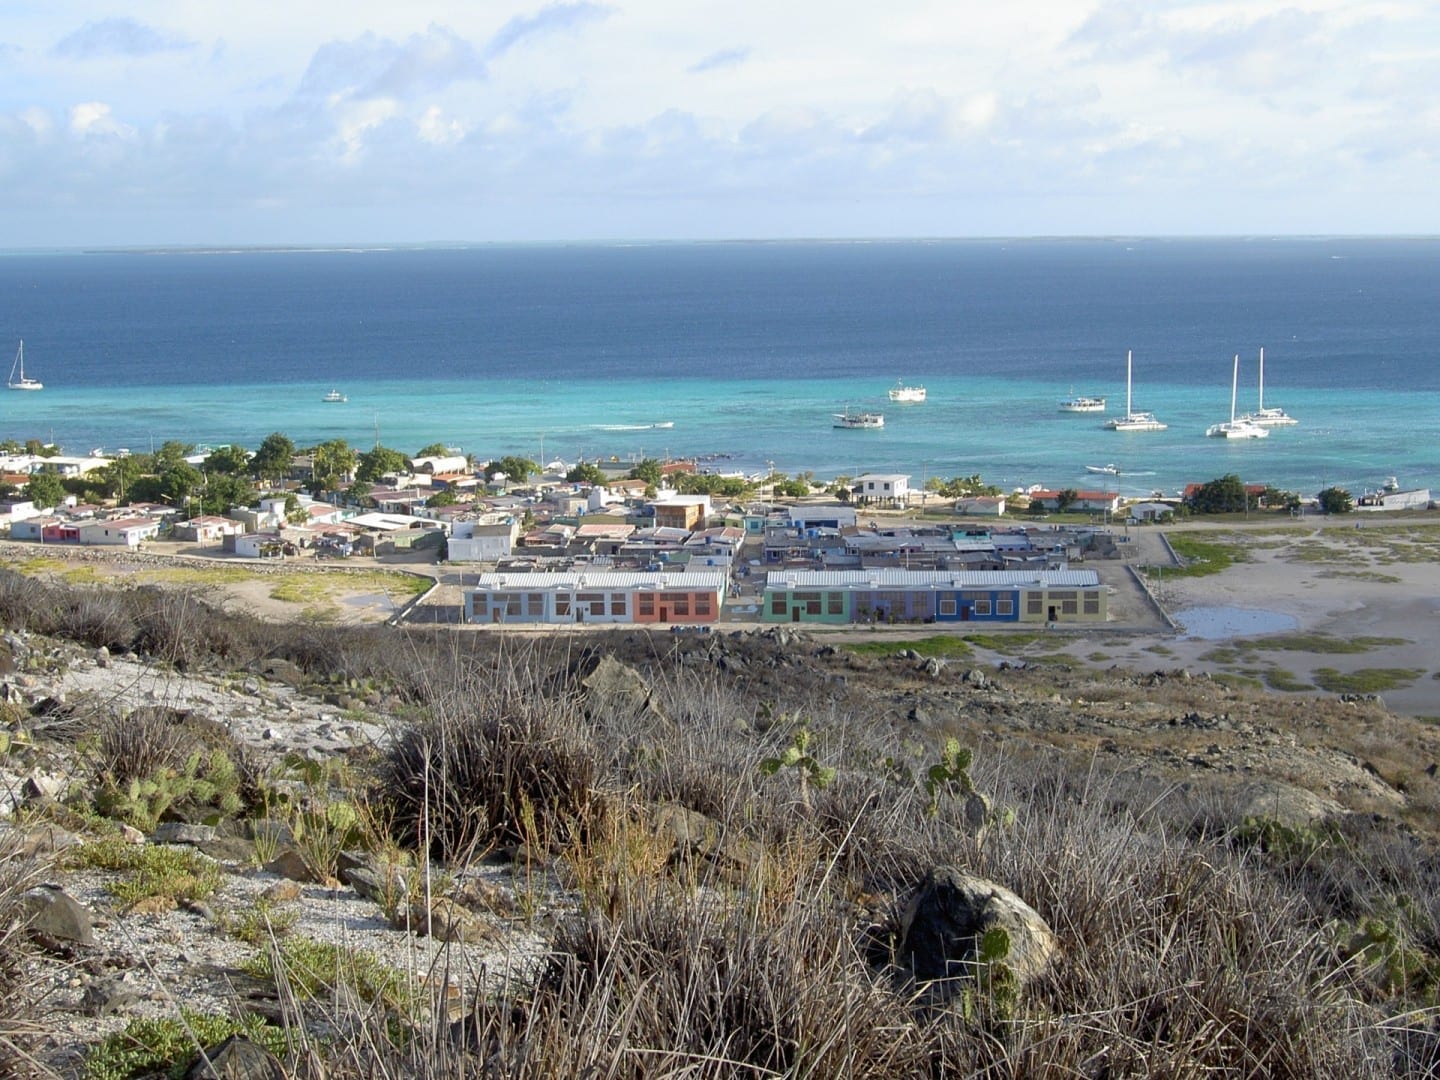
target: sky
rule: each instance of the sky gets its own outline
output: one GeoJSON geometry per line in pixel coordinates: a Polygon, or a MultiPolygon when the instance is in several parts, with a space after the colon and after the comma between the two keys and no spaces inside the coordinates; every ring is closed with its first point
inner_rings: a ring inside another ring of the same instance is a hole
{"type": "Polygon", "coordinates": [[[1440,6],[1430,0],[889,0],[560,0],[548,4],[503,0],[299,0],[217,4],[207,0],[6,0],[0,10],[0,248],[105,246],[1089,235],[1440,234],[1440,6]]]}

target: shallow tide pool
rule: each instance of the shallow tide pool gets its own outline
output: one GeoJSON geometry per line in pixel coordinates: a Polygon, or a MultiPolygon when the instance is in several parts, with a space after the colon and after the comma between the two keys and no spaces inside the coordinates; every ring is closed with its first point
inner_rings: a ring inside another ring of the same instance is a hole
{"type": "Polygon", "coordinates": [[[1173,617],[1184,631],[1183,637],[1210,640],[1222,640],[1228,638],[1273,633],[1298,629],[1298,620],[1293,616],[1279,612],[1230,606],[1199,606],[1176,612],[1173,617]]]}

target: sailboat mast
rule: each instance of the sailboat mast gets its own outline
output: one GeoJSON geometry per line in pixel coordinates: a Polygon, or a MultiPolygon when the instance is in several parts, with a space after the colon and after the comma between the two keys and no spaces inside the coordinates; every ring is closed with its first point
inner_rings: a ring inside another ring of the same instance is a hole
{"type": "Polygon", "coordinates": [[[1264,350],[1261,346],[1259,353],[1259,388],[1258,411],[1263,413],[1264,408],[1263,401],[1264,379],[1264,350]]]}
{"type": "Polygon", "coordinates": [[[1232,375],[1232,394],[1230,414],[1230,422],[1234,423],[1235,419],[1236,405],[1236,398],[1238,383],[1238,353],[1234,358],[1234,363],[1232,375]]]}
{"type": "Polygon", "coordinates": [[[1132,351],[1127,349],[1127,386],[1126,409],[1126,417],[1132,416],[1131,390],[1132,378],[1132,351]]]}

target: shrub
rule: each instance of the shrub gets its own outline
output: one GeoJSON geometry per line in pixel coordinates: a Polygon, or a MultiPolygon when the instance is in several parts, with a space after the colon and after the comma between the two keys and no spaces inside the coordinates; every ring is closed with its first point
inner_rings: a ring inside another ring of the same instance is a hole
{"type": "Polygon", "coordinates": [[[182,1008],[180,1018],[133,1019],[124,1030],[108,1037],[89,1052],[85,1065],[85,1080],[128,1080],[132,1077],[162,1075],[179,1080],[200,1051],[236,1034],[243,1034],[278,1055],[286,1053],[286,1036],[283,1030],[267,1025],[262,1017],[252,1014],[237,1017],[199,1013],[182,1008]]]}
{"type": "Polygon", "coordinates": [[[381,765],[377,798],[398,842],[424,850],[444,861],[462,859],[496,846],[559,847],[584,834],[593,815],[601,811],[596,789],[600,778],[599,756],[573,701],[549,699],[512,669],[497,681],[474,679],[437,703],[433,715],[400,729],[381,765]]]}

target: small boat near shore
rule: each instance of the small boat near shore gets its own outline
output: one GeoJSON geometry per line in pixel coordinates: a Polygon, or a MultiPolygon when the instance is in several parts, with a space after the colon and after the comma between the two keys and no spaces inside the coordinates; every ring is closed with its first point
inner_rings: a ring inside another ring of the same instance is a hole
{"type": "Polygon", "coordinates": [[[848,429],[878,429],[884,427],[884,419],[883,414],[868,412],[852,412],[847,408],[845,412],[838,414],[834,414],[834,427],[848,429]]]}
{"type": "Polygon", "coordinates": [[[1112,462],[1104,465],[1086,465],[1085,468],[1086,473],[1110,475],[1119,475],[1120,471],[1120,467],[1112,462]]]}
{"type": "Polygon", "coordinates": [[[347,396],[343,394],[337,389],[332,389],[323,396],[322,401],[325,403],[346,403],[348,400],[347,396]]]}

